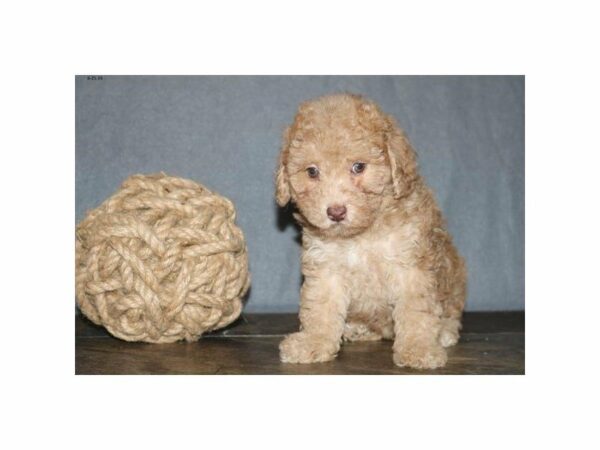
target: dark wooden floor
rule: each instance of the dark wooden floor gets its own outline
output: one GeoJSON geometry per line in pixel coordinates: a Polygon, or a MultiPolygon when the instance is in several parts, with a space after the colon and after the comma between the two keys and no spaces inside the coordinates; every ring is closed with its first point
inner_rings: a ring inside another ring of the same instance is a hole
{"type": "Polygon", "coordinates": [[[125,342],[112,337],[103,329],[96,326],[80,315],[76,315],[76,374],[524,374],[524,312],[501,312],[497,313],[466,313],[463,322],[463,332],[459,344],[449,350],[449,361],[445,368],[432,371],[421,371],[396,367],[392,361],[392,343],[388,341],[345,343],[337,358],[333,362],[302,365],[280,363],[278,356],[278,345],[284,334],[299,330],[297,316],[288,314],[247,314],[225,329],[204,336],[196,343],[150,344],[125,342]]]}

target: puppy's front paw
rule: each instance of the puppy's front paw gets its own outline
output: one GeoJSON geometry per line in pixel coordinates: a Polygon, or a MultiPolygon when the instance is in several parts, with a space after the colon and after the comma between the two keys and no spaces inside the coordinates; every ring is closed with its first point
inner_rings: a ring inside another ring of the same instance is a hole
{"type": "Polygon", "coordinates": [[[309,363],[330,361],[334,359],[339,349],[339,342],[317,334],[311,334],[304,332],[299,332],[288,335],[279,345],[280,353],[280,358],[282,362],[291,363],[309,363]]]}
{"type": "Polygon", "coordinates": [[[447,354],[444,348],[438,345],[439,346],[433,345],[429,346],[402,346],[394,349],[393,360],[395,364],[401,367],[409,367],[419,369],[434,369],[445,366],[447,359],[447,354]]]}

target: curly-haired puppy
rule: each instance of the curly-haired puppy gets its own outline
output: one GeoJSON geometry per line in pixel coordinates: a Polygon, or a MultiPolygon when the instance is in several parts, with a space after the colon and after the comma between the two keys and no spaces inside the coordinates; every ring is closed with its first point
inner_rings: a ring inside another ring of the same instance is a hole
{"type": "Polygon", "coordinates": [[[279,346],[282,362],[309,363],[333,360],[340,348],[341,341],[394,339],[393,360],[397,365],[424,369],[444,366],[447,360],[446,348],[458,342],[465,297],[466,272],[464,263],[454,246],[434,197],[418,173],[415,154],[405,134],[376,104],[359,96],[342,94],[324,97],[301,104],[293,123],[285,132],[276,179],[276,197],[279,205],[284,206],[291,200],[297,207],[296,218],[303,227],[302,271],[304,278],[301,294],[300,314],[301,330],[286,337],[279,346]]]}

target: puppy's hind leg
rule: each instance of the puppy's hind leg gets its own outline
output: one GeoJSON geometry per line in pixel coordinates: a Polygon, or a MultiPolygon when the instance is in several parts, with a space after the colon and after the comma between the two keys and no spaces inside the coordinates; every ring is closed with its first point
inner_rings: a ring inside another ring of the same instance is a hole
{"type": "Polygon", "coordinates": [[[464,260],[459,256],[454,248],[451,248],[451,253],[453,264],[448,267],[448,273],[444,274],[447,280],[454,280],[449,292],[445,293],[443,302],[444,310],[442,317],[442,324],[439,337],[439,341],[442,346],[447,347],[454,345],[459,341],[459,332],[462,328],[461,321],[466,298],[466,283],[467,275],[464,260]]]}
{"type": "Polygon", "coordinates": [[[454,345],[458,342],[459,338],[459,331],[461,328],[461,323],[459,319],[449,318],[442,318],[441,323],[441,327],[439,336],[439,340],[440,344],[444,347],[449,347],[454,345]]]}
{"type": "Polygon", "coordinates": [[[343,339],[347,341],[374,341],[384,339],[390,340],[394,338],[392,312],[391,308],[384,306],[378,306],[367,311],[364,308],[359,310],[349,311],[347,320],[344,330],[343,339]]]}
{"type": "Polygon", "coordinates": [[[360,322],[347,322],[344,329],[343,338],[346,341],[374,341],[381,340],[383,336],[379,333],[373,330],[365,324],[360,322]]]}

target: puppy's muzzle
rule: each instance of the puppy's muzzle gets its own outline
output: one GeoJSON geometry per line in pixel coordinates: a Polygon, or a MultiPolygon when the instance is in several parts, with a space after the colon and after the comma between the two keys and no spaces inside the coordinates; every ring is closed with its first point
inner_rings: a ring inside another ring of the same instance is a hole
{"type": "Polygon", "coordinates": [[[339,222],[343,220],[346,216],[347,210],[345,206],[341,205],[334,205],[329,207],[328,207],[326,211],[329,219],[335,222],[339,222]]]}

